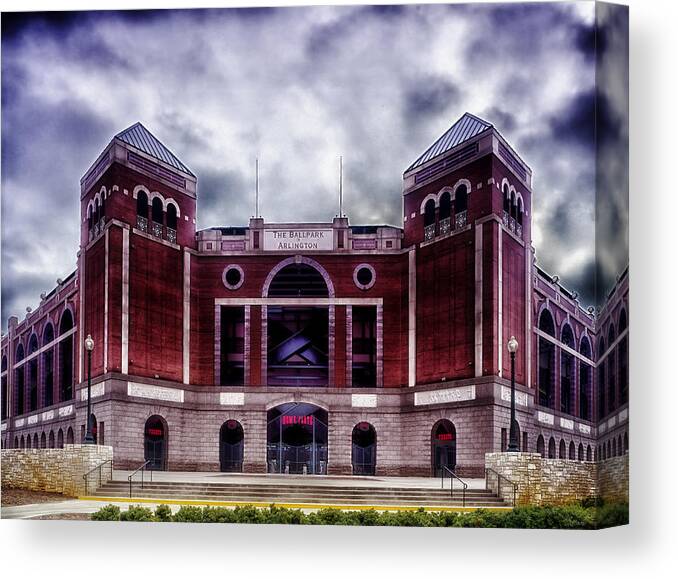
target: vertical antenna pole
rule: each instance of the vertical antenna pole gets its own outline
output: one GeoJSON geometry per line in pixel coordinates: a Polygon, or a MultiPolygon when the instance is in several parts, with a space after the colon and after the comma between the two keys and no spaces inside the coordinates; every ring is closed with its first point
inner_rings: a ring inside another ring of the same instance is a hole
{"type": "Polygon", "coordinates": [[[339,217],[343,217],[343,156],[340,156],[340,168],[339,191],[339,217]]]}
{"type": "Polygon", "coordinates": [[[255,217],[259,219],[259,171],[258,158],[256,158],[255,165],[255,175],[256,173],[255,180],[255,217]]]}

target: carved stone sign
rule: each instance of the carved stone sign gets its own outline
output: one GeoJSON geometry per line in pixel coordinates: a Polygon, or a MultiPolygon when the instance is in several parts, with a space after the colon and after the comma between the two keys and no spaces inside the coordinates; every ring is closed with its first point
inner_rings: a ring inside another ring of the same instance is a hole
{"type": "Polygon", "coordinates": [[[579,423],[578,426],[579,431],[585,434],[590,434],[591,432],[591,427],[588,425],[583,424],[579,423]]]}
{"type": "Polygon", "coordinates": [[[572,430],[574,429],[574,423],[572,420],[564,418],[560,418],[560,426],[565,429],[572,430]]]}
{"type": "MultiPolygon", "coordinates": [[[[91,398],[95,398],[103,396],[105,391],[105,386],[103,381],[99,383],[91,386],[91,398]]],[[[81,401],[87,401],[87,387],[80,389],[80,395],[81,401]]]]}
{"type": "Polygon", "coordinates": [[[470,400],[474,400],[476,396],[475,391],[475,385],[471,385],[423,392],[416,392],[414,396],[414,402],[415,406],[465,401],[470,400]]]}
{"type": "Polygon", "coordinates": [[[352,407],[377,407],[377,394],[353,394],[351,399],[351,403],[352,407]]]}
{"type": "Polygon", "coordinates": [[[26,421],[22,418],[15,420],[15,427],[18,428],[23,426],[25,422],[26,421]]]}
{"type": "Polygon", "coordinates": [[[238,405],[240,406],[245,404],[245,396],[243,392],[220,392],[220,405],[238,405]]]}
{"type": "Polygon", "coordinates": [[[616,416],[612,416],[607,422],[607,429],[612,428],[616,425],[617,421],[617,417],[616,416]]]}
{"type": "MultiPolygon", "coordinates": [[[[525,392],[520,392],[516,390],[515,395],[515,400],[517,405],[528,406],[528,396],[525,392]]],[[[502,386],[501,391],[501,398],[505,401],[510,402],[511,398],[511,391],[510,387],[502,386]]]]}
{"type": "Polygon", "coordinates": [[[30,425],[37,424],[38,422],[38,415],[36,414],[37,415],[32,415],[27,418],[27,423],[30,425]]]}
{"type": "Polygon", "coordinates": [[[550,425],[554,425],[554,415],[540,411],[538,411],[537,414],[537,420],[542,423],[550,425]]]}
{"type": "Polygon", "coordinates": [[[183,403],[184,401],[184,390],[150,385],[131,382],[128,382],[128,396],[161,400],[165,401],[183,403]]]}
{"type": "Polygon", "coordinates": [[[73,410],[73,405],[69,405],[69,406],[62,407],[58,409],[58,411],[59,417],[63,417],[72,414],[73,410]]]}
{"type": "Polygon", "coordinates": [[[7,423],[5,422],[6,423],[2,423],[0,427],[0,431],[4,431],[3,432],[7,429],[7,423]]]}
{"type": "Polygon", "coordinates": [[[48,410],[50,411],[43,412],[40,418],[44,421],[52,420],[54,417],[54,410],[48,410]]]}
{"type": "Polygon", "coordinates": [[[332,229],[266,229],[264,232],[263,249],[270,251],[331,251],[334,245],[332,229]]]}
{"type": "Polygon", "coordinates": [[[625,410],[620,411],[618,417],[620,423],[628,419],[628,409],[623,409],[625,410]]]}

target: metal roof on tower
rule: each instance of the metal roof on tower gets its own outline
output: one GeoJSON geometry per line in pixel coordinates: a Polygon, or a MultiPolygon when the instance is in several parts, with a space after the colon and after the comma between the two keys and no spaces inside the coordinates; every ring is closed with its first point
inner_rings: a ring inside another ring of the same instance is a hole
{"type": "Polygon", "coordinates": [[[430,160],[443,154],[455,147],[477,135],[493,127],[493,125],[467,112],[458,120],[437,140],[404,172],[406,173],[426,163],[430,160]]]}
{"type": "Polygon", "coordinates": [[[117,134],[115,138],[120,140],[161,161],[173,167],[178,170],[195,177],[195,176],[176,156],[139,122],[138,122],[117,134]]]}

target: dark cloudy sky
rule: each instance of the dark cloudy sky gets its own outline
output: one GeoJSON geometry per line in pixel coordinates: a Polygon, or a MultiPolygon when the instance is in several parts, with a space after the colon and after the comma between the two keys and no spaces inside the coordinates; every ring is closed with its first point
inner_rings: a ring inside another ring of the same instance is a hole
{"type": "Polygon", "coordinates": [[[261,210],[268,221],[329,220],[337,211],[338,155],[345,157],[345,207],[352,223],[401,223],[401,180],[403,170],[466,110],[492,122],[534,170],[533,240],[540,265],[581,294],[584,305],[596,302],[596,247],[598,255],[598,287],[608,286],[627,264],[628,183],[625,160],[617,144],[628,139],[624,66],[623,16],[605,12],[596,36],[593,2],[552,4],[376,7],[359,6],[203,11],[108,12],[2,15],[2,321],[39,303],[39,295],[74,269],[79,240],[78,218],[79,179],[115,133],[140,120],[198,175],[198,227],[245,224],[253,212],[254,160],[260,158],[261,210]],[[606,190],[610,209],[604,232],[595,235],[595,183],[606,190]],[[606,88],[596,91],[596,61],[605,70],[606,88]],[[611,138],[595,140],[594,118],[611,138]],[[603,160],[596,168],[595,150],[603,160]]]}

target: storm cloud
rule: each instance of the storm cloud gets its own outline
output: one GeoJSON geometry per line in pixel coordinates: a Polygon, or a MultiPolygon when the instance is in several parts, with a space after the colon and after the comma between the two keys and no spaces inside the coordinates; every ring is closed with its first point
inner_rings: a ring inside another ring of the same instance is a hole
{"type": "Polygon", "coordinates": [[[493,123],[533,170],[533,237],[539,263],[580,295],[583,305],[600,302],[601,288],[611,284],[628,261],[628,181],[618,149],[595,139],[591,118],[598,118],[615,144],[628,136],[624,83],[616,78],[624,62],[608,66],[610,89],[596,87],[595,63],[610,62],[623,44],[619,20],[609,13],[596,30],[593,3],[505,5],[431,5],[384,7],[356,6],[258,9],[2,14],[2,320],[38,303],[40,293],[74,270],[79,241],[79,179],[114,135],[139,120],[198,175],[198,228],[245,224],[254,211],[254,163],[260,161],[261,212],[267,221],[330,220],[338,211],[338,156],[343,155],[345,204],[351,223],[401,223],[402,171],[463,113],[469,111],[493,123]],[[596,211],[596,187],[608,187],[610,212],[596,211]],[[595,237],[596,221],[618,231],[595,237]]]}

